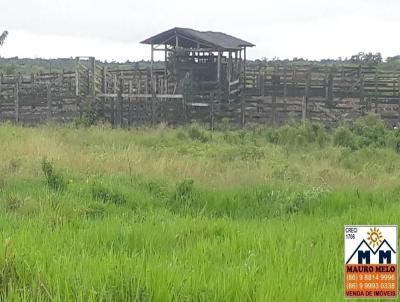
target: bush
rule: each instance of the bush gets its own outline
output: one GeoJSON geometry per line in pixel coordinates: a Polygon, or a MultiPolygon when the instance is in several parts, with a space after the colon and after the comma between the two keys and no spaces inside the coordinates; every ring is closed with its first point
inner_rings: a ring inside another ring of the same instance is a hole
{"type": "Polygon", "coordinates": [[[261,148],[253,147],[255,146],[251,146],[247,147],[241,147],[240,150],[240,155],[242,160],[249,161],[257,161],[262,159],[266,157],[265,156],[264,152],[261,148]]]}
{"type": "Polygon", "coordinates": [[[5,181],[3,177],[1,175],[0,178],[0,192],[4,189],[5,185],[5,181]]]}
{"type": "Polygon", "coordinates": [[[107,203],[122,204],[127,202],[126,197],[120,192],[115,191],[95,182],[91,187],[91,195],[93,199],[101,201],[105,203],[107,203]]]}
{"type": "Polygon", "coordinates": [[[190,179],[183,181],[177,185],[176,191],[174,195],[174,200],[183,203],[190,203],[193,199],[193,193],[194,181],[190,179]]]}
{"type": "Polygon", "coordinates": [[[94,203],[92,203],[88,205],[79,209],[78,208],[78,213],[84,217],[87,218],[98,218],[104,216],[105,210],[105,206],[102,204],[94,203]]]}
{"type": "Polygon", "coordinates": [[[177,139],[182,140],[186,140],[187,138],[186,134],[181,130],[179,130],[176,135],[177,139]]]}
{"type": "Polygon", "coordinates": [[[66,187],[66,183],[61,174],[55,172],[54,169],[53,164],[46,159],[44,158],[41,165],[43,174],[44,174],[46,183],[48,187],[56,191],[63,191],[66,187]]]}
{"type": "Polygon", "coordinates": [[[301,146],[309,144],[317,144],[321,146],[325,144],[329,141],[329,137],[323,125],[316,123],[306,123],[300,124],[286,125],[282,127],[274,129],[268,129],[266,133],[266,138],[268,142],[276,144],[301,146]]]}
{"type": "Polygon", "coordinates": [[[196,126],[193,126],[188,129],[188,133],[189,137],[193,140],[196,140],[204,143],[208,141],[209,139],[207,135],[205,133],[200,127],[196,126]]]}
{"type": "Polygon", "coordinates": [[[12,195],[8,196],[7,195],[6,202],[6,209],[11,211],[15,211],[22,207],[24,203],[24,200],[16,196],[12,195]]]}
{"type": "Polygon", "coordinates": [[[352,133],[357,136],[358,147],[372,146],[381,147],[386,145],[386,136],[389,132],[389,128],[385,125],[384,121],[376,114],[371,113],[361,118],[356,120],[351,128],[352,133]]]}
{"type": "Polygon", "coordinates": [[[85,107],[78,118],[75,121],[75,126],[78,127],[88,127],[96,125],[98,120],[97,114],[95,109],[93,105],[86,105],[85,107]]]}
{"type": "Polygon", "coordinates": [[[388,148],[389,147],[393,149],[398,153],[400,153],[400,130],[395,130],[391,132],[391,133],[386,140],[386,144],[388,148]]]}
{"type": "Polygon", "coordinates": [[[348,147],[354,149],[356,148],[355,140],[354,136],[351,131],[347,128],[343,127],[339,127],[334,131],[333,138],[333,142],[335,146],[348,147]]]}

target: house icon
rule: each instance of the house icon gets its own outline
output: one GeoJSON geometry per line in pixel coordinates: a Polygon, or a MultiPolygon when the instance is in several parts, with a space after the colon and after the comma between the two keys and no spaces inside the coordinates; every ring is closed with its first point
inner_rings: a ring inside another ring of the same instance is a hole
{"type": "Polygon", "coordinates": [[[349,258],[345,264],[391,264],[394,257],[393,255],[396,254],[395,250],[391,246],[385,238],[376,250],[372,249],[370,245],[364,240],[361,242],[349,258]]]}

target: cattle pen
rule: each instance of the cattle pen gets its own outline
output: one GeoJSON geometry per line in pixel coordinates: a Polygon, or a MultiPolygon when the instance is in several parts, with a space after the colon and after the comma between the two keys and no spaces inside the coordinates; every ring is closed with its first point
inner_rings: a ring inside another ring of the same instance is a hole
{"type": "Polygon", "coordinates": [[[353,120],[370,112],[378,113],[389,125],[397,125],[400,120],[400,71],[382,71],[373,66],[319,65],[308,64],[270,63],[257,64],[246,61],[246,48],[255,46],[253,44],[226,34],[214,32],[203,32],[182,28],[175,28],[142,41],[151,46],[151,61],[147,68],[132,67],[121,69],[108,68],[93,57],[76,57],[75,70],[55,73],[20,74],[0,74],[0,122],[9,121],[29,125],[47,122],[70,122],[89,112],[98,120],[122,127],[155,125],[161,123],[172,125],[180,125],[194,122],[208,125],[212,130],[222,122],[228,122],[239,127],[254,124],[273,126],[282,125],[289,121],[312,121],[331,126],[347,120],[353,120]],[[154,54],[157,50],[165,53],[164,68],[154,64],[154,54]]]}
{"type": "Polygon", "coordinates": [[[76,72],[0,75],[0,122],[9,121],[32,125],[48,121],[67,122],[79,117],[86,108],[92,108],[99,119],[119,126],[142,125],[153,125],[161,122],[174,125],[195,122],[212,126],[224,119],[238,125],[255,124],[282,125],[290,119],[318,121],[327,125],[356,118],[371,112],[377,113],[387,122],[394,125],[400,121],[400,72],[383,72],[373,68],[357,67],[279,66],[247,67],[244,85],[240,98],[229,100],[219,99],[217,94],[188,95],[173,92],[174,86],[163,80],[165,70],[153,69],[153,85],[149,69],[135,70],[109,70],[96,64],[94,58],[88,58],[85,65],[78,57],[76,72]],[[156,85],[156,94],[151,86],[156,85]]]}

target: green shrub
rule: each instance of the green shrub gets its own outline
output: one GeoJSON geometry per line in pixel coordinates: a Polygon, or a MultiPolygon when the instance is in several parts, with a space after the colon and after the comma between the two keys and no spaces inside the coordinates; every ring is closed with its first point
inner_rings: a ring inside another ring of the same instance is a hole
{"type": "Polygon", "coordinates": [[[0,258],[0,300],[5,301],[7,296],[7,294],[10,289],[10,284],[13,282],[17,283],[21,278],[20,274],[17,270],[16,261],[14,256],[11,252],[11,243],[10,239],[6,239],[5,244],[4,254],[0,258]]]}
{"type": "Polygon", "coordinates": [[[0,178],[0,192],[2,192],[2,191],[5,187],[5,180],[1,175],[0,178]]]}
{"type": "Polygon", "coordinates": [[[334,145],[344,147],[348,147],[354,149],[356,148],[355,140],[354,136],[351,131],[347,128],[342,126],[342,127],[337,128],[334,132],[333,137],[333,141],[334,145]]]}
{"type": "Polygon", "coordinates": [[[175,190],[172,195],[167,201],[167,204],[171,211],[175,213],[198,213],[197,205],[195,204],[196,198],[194,190],[194,181],[190,179],[187,179],[177,184],[175,190]]]}
{"type": "Polygon", "coordinates": [[[263,150],[257,147],[253,146],[248,146],[246,147],[241,147],[240,150],[240,155],[242,160],[251,161],[257,161],[262,159],[265,157],[264,152],[263,150]]]}
{"type": "Polygon", "coordinates": [[[206,135],[204,130],[199,127],[194,125],[195,126],[191,126],[188,130],[188,133],[189,137],[193,140],[199,141],[204,143],[208,141],[209,139],[210,138],[206,135]]]}
{"type": "Polygon", "coordinates": [[[185,140],[187,139],[187,135],[181,130],[179,130],[176,135],[176,137],[180,140],[185,140]]]}
{"type": "MultiPolygon", "coordinates": [[[[97,113],[93,105],[85,105],[79,117],[80,118],[75,119],[75,126],[78,127],[88,127],[96,125],[98,120],[97,113]]],[[[88,104],[91,101],[87,101],[88,104]]]]}
{"type": "Polygon", "coordinates": [[[108,188],[100,184],[96,183],[95,183],[91,185],[91,195],[93,199],[101,201],[105,203],[122,204],[126,203],[127,201],[126,197],[120,192],[108,188]]]}
{"type": "Polygon", "coordinates": [[[183,203],[190,203],[193,199],[193,193],[194,181],[190,179],[181,182],[177,185],[176,190],[174,194],[174,200],[183,203]]]}
{"type": "Polygon", "coordinates": [[[41,167],[45,178],[45,181],[48,187],[56,191],[63,191],[66,187],[66,182],[62,176],[61,174],[57,173],[54,169],[53,165],[51,162],[44,158],[42,161],[41,167]]]}
{"type": "Polygon", "coordinates": [[[351,128],[352,133],[357,136],[358,147],[374,146],[379,147],[385,146],[386,142],[386,136],[389,132],[389,128],[385,125],[384,121],[376,114],[370,113],[369,114],[356,120],[351,128]]]}
{"type": "Polygon", "coordinates": [[[5,203],[6,209],[11,211],[15,211],[22,207],[24,203],[24,200],[14,195],[10,195],[6,197],[5,203]]]}
{"type": "Polygon", "coordinates": [[[266,138],[268,142],[276,144],[289,145],[302,146],[310,144],[317,144],[321,146],[326,144],[329,140],[329,136],[325,129],[324,125],[317,123],[306,123],[302,124],[285,125],[285,126],[273,129],[268,129],[266,132],[266,138]]]}
{"type": "Polygon", "coordinates": [[[17,159],[11,159],[9,163],[9,168],[11,172],[16,172],[20,166],[20,161],[17,159]]]}
{"type": "Polygon", "coordinates": [[[387,136],[386,142],[386,146],[393,149],[398,153],[400,153],[400,130],[393,130],[390,135],[387,136]]]}
{"type": "Polygon", "coordinates": [[[95,203],[91,203],[86,206],[79,209],[78,212],[81,215],[87,218],[96,218],[103,217],[105,212],[105,207],[103,204],[95,203]]]}

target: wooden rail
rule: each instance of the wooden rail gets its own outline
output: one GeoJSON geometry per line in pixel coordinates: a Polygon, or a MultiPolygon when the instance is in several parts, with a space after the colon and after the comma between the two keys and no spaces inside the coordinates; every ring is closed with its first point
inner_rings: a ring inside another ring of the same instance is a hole
{"type": "Polygon", "coordinates": [[[213,128],[225,119],[238,126],[252,123],[257,124],[279,125],[293,119],[301,121],[311,120],[330,125],[336,124],[343,120],[351,120],[371,112],[376,112],[392,125],[397,125],[400,120],[400,72],[392,72],[380,71],[375,68],[361,67],[280,66],[248,67],[246,79],[229,82],[229,95],[225,99],[212,93],[187,96],[176,93],[176,85],[166,77],[163,70],[154,70],[153,86],[149,70],[109,70],[94,64],[95,60],[90,58],[86,61],[78,59],[76,72],[0,75],[0,122],[9,121],[33,125],[47,121],[70,122],[77,118],[86,110],[93,110],[99,119],[117,126],[152,125],[159,123],[178,124],[193,122],[208,124],[213,128]],[[245,90],[242,89],[244,80],[245,90]]]}

